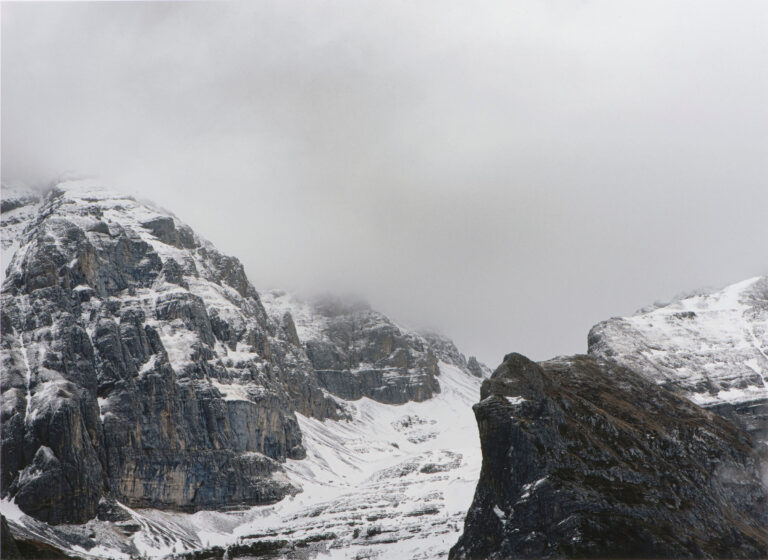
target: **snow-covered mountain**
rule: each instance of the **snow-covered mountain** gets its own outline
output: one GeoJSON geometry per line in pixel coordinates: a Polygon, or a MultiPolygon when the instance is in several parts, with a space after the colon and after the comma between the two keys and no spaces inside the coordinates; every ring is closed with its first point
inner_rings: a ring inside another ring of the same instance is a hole
{"type": "Polygon", "coordinates": [[[653,309],[641,311],[630,317],[614,318],[598,324],[589,333],[589,354],[615,361],[632,369],[703,406],[740,420],[748,430],[763,440],[768,440],[768,278],[759,277],[736,283],[721,290],[693,295],[653,309]]]}
{"type": "Polygon", "coordinates": [[[0,304],[2,416],[2,513],[15,537],[83,557],[220,557],[442,558],[457,541],[475,493],[456,557],[541,550],[557,555],[589,532],[586,551],[606,555],[622,543],[611,540],[611,523],[592,525],[593,511],[663,527],[642,542],[663,543],[653,551],[696,551],[695,544],[666,539],[684,502],[692,531],[716,541],[699,550],[718,550],[725,511],[747,529],[721,550],[746,557],[765,550],[763,491],[759,470],[768,450],[721,416],[733,419],[763,440],[768,424],[768,279],[759,278],[595,325],[589,336],[590,357],[561,358],[537,365],[511,354],[484,387],[485,400],[476,405],[485,460],[471,409],[491,372],[474,358],[467,359],[447,337],[406,329],[363,303],[329,297],[302,299],[279,290],[256,292],[238,259],[224,255],[169,212],[86,181],[61,183],[46,193],[3,188],[0,230],[4,277],[0,304]],[[657,494],[639,501],[633,485],[640,480],[657,494]],[[563,525],[551,530],[550,506],[564,516],[563,525]],[[668,496],[679,491],[680,503],[669,510],[668,496]],[[584,515],[583,523],[567,516],[568,507],[584,515]]]}
{"type": "Polygon", "coordinates": [[[36,216],[44,193],[19,185],[3,185],[0,195],[0,282],[4,281],[7,267],[14,254],[19,247],[23,230],[36,216]]]}
{"type": "Polygon", "coordinates": [[[469,409],[488,370],[474,359],[467,360],[447,338],[406,330],[368,307],[326,298],[304,302],[282,292],[257,293],[238,260],[222,254],[167,211],[85,181],[63,183],[42,195],[3,191],[2,233],[3,267],[7,267],[2,293],[2,505],[15,535],[43,542],[82,556],[158,556],[239,542],[230,555],[268,550],[325,552],[335,556],[375,554],[428,558],[444,556],[455,541],[479,471],[479,443],[469,409]]]}

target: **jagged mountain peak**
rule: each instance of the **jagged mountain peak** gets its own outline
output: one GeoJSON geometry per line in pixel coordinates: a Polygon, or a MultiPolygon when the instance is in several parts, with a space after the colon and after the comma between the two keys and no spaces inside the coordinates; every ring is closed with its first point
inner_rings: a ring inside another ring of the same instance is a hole
{"type": "Polygon", "coordinates": [[[421,401],[429,398],[440,391],[438,361],[459,367],[474,375],[483,374],[483,366],[469,368],[467,360],[448,338],[433,334],[424,334],[404,328],[360,300],[323,296],[298,298],[283,291],[270,291],[262,294],[262,300],[268,312],[288,332],[295,332],[296,338],[302,342],[322,386],[331,393],[343,399],[356,399],[364,396],[388,403],[402,403],[410,400],[421,401]]]}
{"type": "MultiPolygon", "coordinates": [[[[412,329],[394,321],[384,314],[372,308],[368,302],[357,296],[345,297],[327,294],[298,297],[283,290],[270,290],[261,293],[262,300],[270,315],[279,321],[286,313],[290,315],[300,339],[304,342],[334,342],[343,346],[352,344],[352,333],[339,329],[341,324],[360,330],[372,329],[387,333],[392,337],[392,353],[401,344],[419,352],[428,349],[438,360],[466,369],[478,377],[487,377],[491,371],[486,365],[481,363],[473,356],[467,357],[461,353],[450,338],[433,330],[422,330],[412,329]]],[[[359,366],[359,360],[352,360],[359,366]]]]}
{"type": "Polygon", "coordinates": [[[284,458],[305,456],[294,410],[321,417],[334,417],[340,407],[320,389],[306,354],[269,319],[239,260],[222,254],[167,212],[86,180],[55,185],[36,205],[21,229],[2,292],[3,490],[25,511],[49,522],[84,521],[93,516],[102,496],[108,495],[130,504],[195,510],[230,503],[257,503],[278,499],[297,489],[274,476],[284,458]],[[181,484],[170,489],[148,479],[176,477],[181,484]],[[212,472],[231,479],[228,486],[213,485],[212,472]]]}
{"type": "MultiPolygon", "coordinates": [[[[424,464],[424,474],[456,472],[471,485],[475,460],[434,448],[444,428],[428,415],[444,418],[455,406],[467,406],[478,387],[477,371],[447,338],[422,335],[399,326],[365,304],[327,300],[307,303],[282,292],[257,293],[238,259],[222,254],[169,211],[88,180],[62,183],[2,213],[3,235],[13,232],[12,256],[2,291],[2,335],[3,511],[16,529],[44,535],[56,546],[90,550],[97,545],[59,523],[100,523],[112,553],[162,552],[170,538],[186,549],[204,546],[193,531],[181,531],[166,519],[147,521],[143,507],[169,510],[189,522],[182,512],[271,503],[321,484],[318,475],[341,476],[337,461],[374,468],[424,464]],[[115,537],[107,528],[131,518],[143,528],[135,536],[115,537]],[[326,421],[351,426],[330,429],[348,442],[345,450],[329,449],[326,421]],[[369,432],[365,448],[352,436],[353,425],[369,432]],[[391,409],[391,403],[414,408],[410,415],[391,409]],[[435,409],[438,396],[448,409],[435,409]],[[385,431],[377,418],[387,418],[385,431]]],[[[433,489],[438,478],[415,476],[433,489]]],[[[453,506],[444,513],[454,519],[462,513],[453,506]]],[[[232,538],[233,522],[220,538],[232,538]]],[[[356,476],[357,484],[369,484],[369,478],[356,476]]]]}

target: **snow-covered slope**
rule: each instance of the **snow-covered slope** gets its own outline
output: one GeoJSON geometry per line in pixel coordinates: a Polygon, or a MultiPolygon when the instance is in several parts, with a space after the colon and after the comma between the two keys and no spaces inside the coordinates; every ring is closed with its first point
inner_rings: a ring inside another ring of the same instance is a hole
{"type": "Polygon", "coordinates": [[[614,318],[596,325],[589,333],[589,354],[616,361],[687,397],[701,406],[710,407],[728,415],[736,414],[752,432],[763,438],[768,425],[768,278],[758,277],[734,284],[718,291],[686,297],[654,309],[642,311],[630,317],[614,318]]]}
{"type": "Polygon", "coordinates": [[[269,514],[237,529],[240,535],[304,538],[330,532],[337,536],[329,540],[326,555],[335,558],[444,558],[458,536],[475,488],[481,462],[477,429],[470,407],[477,400],[481,381],[455,366],[440,362],[441,393],[428,401],[392,407],[366,398],[347,404],[352,420],[348,423],[299,418],[308,453],[306,461],[290,461],[287,468],[292,479],[300,482],[306,492],[268,508],[269,514]]]}

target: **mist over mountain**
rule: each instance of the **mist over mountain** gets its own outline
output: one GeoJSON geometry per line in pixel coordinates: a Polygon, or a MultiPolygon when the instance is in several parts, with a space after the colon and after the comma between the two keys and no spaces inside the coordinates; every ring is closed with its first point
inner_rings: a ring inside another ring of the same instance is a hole
{"type": "Polygon", "coordinates": [[[768,4],[756,0],[659,2],[398,2],[267,0],[256,2],[0,2],[0,173],[0,523],[3,558],[75,558],[79,560],[329,559],[684,558],[765,558],[768,554],[768,270],[764,254],[768,129],[768,4]]]}
{"type": "Polygon", "coordinates": [[[744,1],[724,8],[721,2],[535,2],[524,6],[507,3],[330,3],[269,1],[254,3],[7,3],[2,6],[2,179],[49,183],[73,174],[98,177],[104,184],[172,209],[224,252],[238,255],[256,288],[358,293],[388,315],[417,328],[439,329],[492,364],[516,347],[535,359],[586,350],[584,333],[597,322],[698,287],[719,287],[768,272],[754,257],[767,235],[764,145],[768,142],[768,80],[763,69],[768,9],[762,1],[744,1]]]}

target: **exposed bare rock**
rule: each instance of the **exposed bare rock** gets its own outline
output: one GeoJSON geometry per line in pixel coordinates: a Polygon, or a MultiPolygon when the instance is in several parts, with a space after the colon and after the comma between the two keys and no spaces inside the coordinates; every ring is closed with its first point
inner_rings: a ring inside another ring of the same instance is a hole
{"type": "Polygon", "coordinates": [[[756,450],[749,435],[731,422],[676,395],[617,363],[586,356],[561,358],[537,364],[518,354],[510,354],[481,388],[481,401],[474,406],[481,439],[483,466],[473,502],[466,519],[464,533],[450,553],[451,559],[554,558],[765,558],[768,554],[768,491],[761,481],[760,464],[766,453],[756,450]]]}
{"type": "Polygon", "coordinates": [[[382,314],[373,310],[365,303],[328,297],[302,301],[282,291],[273,291],[262,294],[263,302],[271,316],[282,325],[288,339],[299,341],[304,347],[322,387],[339,398],[353,400],[368,397],[380,402],[392,404],[427,400],[440,391],[438,360],[465,369],[481,377],[485,367],[474,361],[474,370],[470,369],[466,359],[449,339],[433,333],[418,333],[399,326],[382,314]]]}

